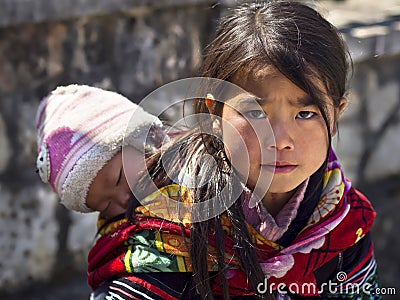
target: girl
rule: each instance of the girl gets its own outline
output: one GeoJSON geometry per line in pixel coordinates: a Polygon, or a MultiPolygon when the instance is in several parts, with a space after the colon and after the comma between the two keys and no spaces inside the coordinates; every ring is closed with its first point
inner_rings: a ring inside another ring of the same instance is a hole
{"type": "Polygon", "coordinates": [[[140,298],[152,299],[163,298],[173,299],[254,298],[300,299],[304,298],[379,299],[375,294],[377,286],[376,265],[370,233],[375,214],[369,202],[345,177],[331,145],[332,136],[336,135],[338,118],[346,104],[345,94],[349,58],[344,44],[337,30],[312,8],[294,1],[268,1],[241,5],[221,21],[214,40],[207,49],[202,68],[202,76],[228,81],[246,91],[229,97],[221,87],[210,87],[210,96],[196,101],[195,111],[201,118],[200,125],[152,158],[148,166],[149,173],[160,189],[143,200],[144,205],[128,211],[129,221],[105,228],[104,235],[96,246],[100,247],[113,238],[115,255],[89,256],[89,281],[93,287],[119,299],[140,298]],[[175,199],[179,203],[193,205],[192,215],[174,213],[167,222],[168,210],[165,199],[175,199]],[[218,199],[207,206],[209,217],[197,222],[190,222],[200,212],[195,204],[210,203],[210,199],[218,199]],[[226,206],[226,212],[215,214],[215,203],[226,206]],[[114,280],[103,280],[112,268],[114,280]],[[194,183],[189,185],[186,178],[193,178],[194,183]]]}

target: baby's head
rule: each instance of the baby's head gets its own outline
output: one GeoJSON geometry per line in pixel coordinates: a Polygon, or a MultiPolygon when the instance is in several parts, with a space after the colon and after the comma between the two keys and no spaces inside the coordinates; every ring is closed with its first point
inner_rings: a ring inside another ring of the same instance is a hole
{"type": "Polygon", "coordinates": [[[161,121],[121,95],[116,93],[89,86],[77,85],[72,85],[65,87],[59,87],[42,100],[38,108],[36,118],[38,152],[37,163],[37,168],[42,181],[49,184],[58,195],[63,205],[70,209],[81,212],[88,212],[102,209],[93,205],[88,205],[89,192],[94,201],[100,201],[99,197],[115,197],[116,193],[106,194],[113,189],[112,183],[109,190],[97,177],[102,177],[105,183],[110,180],[109,172],[117,172],[115,185],[122,184],[127,196],[130,192],[125,179],[121,167],[116,167],[116,163],[122,166],[121,151],[123,146],[130,146],[134,158],[148,154],[160,147],[166,136],[161,121]]]}

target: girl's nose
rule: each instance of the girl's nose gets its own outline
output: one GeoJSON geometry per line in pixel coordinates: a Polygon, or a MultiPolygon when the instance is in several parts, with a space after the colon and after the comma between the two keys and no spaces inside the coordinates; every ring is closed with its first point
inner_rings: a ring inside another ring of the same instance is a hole
{"type": "Polygon", "coordinates": [[[293,150],[294,148],[294,142],[292,136],[292,132],[289,124],[288,124],[283,121],[276,121],[278,122],[271,123],[274,139],[268,139],[268,143],[267,148],[272,149],[274,149],[278,151],[281,150],[293,150]]]}

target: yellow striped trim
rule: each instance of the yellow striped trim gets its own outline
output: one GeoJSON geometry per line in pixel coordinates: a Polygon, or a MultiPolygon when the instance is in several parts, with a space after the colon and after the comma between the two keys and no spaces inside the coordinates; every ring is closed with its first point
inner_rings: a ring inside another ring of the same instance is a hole
{"type": "Polygon", "coordinates": [[[133,273],[133,271],[131,267],[131,256],[132,250],[132,246],[133,245],[129,246],[126,252],[124,259],[124,264],[125,268],[128,273],[133,273]]]}
{"type": "Polygon", "coordinates": [[[158,251],[162,252],[166,252],[165,248],[164,247],[164,243],[163,243],[160,231],[155,231],[155,244],[158,250],[158,251]]]}
{"type": "Polygon", "coordinates": [[[185,260],[185,258],[181,256],[176,256],[177,265],[180,272],[186,272],[187,270],[185,260]]]}

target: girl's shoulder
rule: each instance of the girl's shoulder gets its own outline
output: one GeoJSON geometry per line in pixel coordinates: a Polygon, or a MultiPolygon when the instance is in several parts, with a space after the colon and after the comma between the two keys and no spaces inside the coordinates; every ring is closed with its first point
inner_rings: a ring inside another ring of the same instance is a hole
{"type": "Polygon", "coordinates": [[[351,187],[346,195],[347,202],[350,206],[353,211],[359,211],[356,213],[360,214],[361,213],[364,219],[374,220],[376,216],[376,213],[369,199],[361,192],[355,188],[351,187]]]}
{"type": "Polygon", "coordinates": [[[349,199],[353,202],[365,202],[370,204],[370,202],[366,195],[365,195],[360,191],[357,189],[353,187],[351,187],[348,192],[347,195],[348,199],[349,199]]]}

